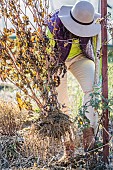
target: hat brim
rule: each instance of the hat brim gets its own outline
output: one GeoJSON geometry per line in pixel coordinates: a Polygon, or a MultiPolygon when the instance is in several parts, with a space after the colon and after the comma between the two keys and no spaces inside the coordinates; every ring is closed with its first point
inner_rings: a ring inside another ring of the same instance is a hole
{"type": "Polygon", "coordinates": [[[94,18],[94,22],[92,24],[88,25],[83,25],[76,22],[71,18],[70,13],[71,10],[73,6],[62,6],[60,9],[59,13],[58,15],[65,27],[72,33],[78,36],[83,37],[91,37],[96,35],[99,34],[99,33],[101,29],[101,24],[97,23],[96,24],[96,19],[99,18],[100,18],[100,14],[99,13],[95,13],[94,18]]]}

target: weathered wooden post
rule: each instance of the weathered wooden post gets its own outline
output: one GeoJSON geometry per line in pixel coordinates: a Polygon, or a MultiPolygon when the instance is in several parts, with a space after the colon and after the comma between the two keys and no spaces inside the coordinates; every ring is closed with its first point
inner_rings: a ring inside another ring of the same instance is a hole
{"type": "MultiPolygon", "coordinates": [[[[101,34],[102,38],[102,94],[105,99],[108,99],[108,67],[107,50],[107,31],[106,24],[107,26],[107,21],[105,18],[102,22],[101,28],[102,32],[101,34]]],[[[105,145],[107,144],[109,140],[109,136],[107,132],[108,131],[108,127],[109,119],[108,109],[104,110],[103,111],[103,128],[104,126],[103,131],[103,142],[105,146],[103,148],[103,161],[106,163],[108,163],[109,149],[109,145],[105,145]]],[[[101,15],[104,19],[105,16],[107,16],[107,0],[101,0],[101,15]]],[[[103,102],[105,102],[104,100],[103,102]]]]}

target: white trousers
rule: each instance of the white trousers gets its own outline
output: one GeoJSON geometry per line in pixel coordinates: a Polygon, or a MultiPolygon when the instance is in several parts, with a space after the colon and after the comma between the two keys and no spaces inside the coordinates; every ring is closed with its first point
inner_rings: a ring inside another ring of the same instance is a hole
{"type": "MultiPolygon", "coordinates": [[[[66,63],[68,70],[72,73],[79,83],[84,93],[83,104],[84,105],[88,102],[89,102],[91,97],[88,95],[93,92],[94,79],[95,69],[95,64],[92,60],[88,59],[81,55],[78,59],[76,57],[70,60],[67,60],[66,63]]],[[[61,79],[61,83],[57,89],[58,93],[58,99],[61,104],[65,104],[68,108],[69,104],[69,102],[67,88],[67,74],[65,74],[64,78],[61,79]]],[[[98,115],[99,114],[95,113],[94,108],[91,107],[93,106],[88,106],[87,111],[89,111],[85,113],[85,115],[90,121],[90,126],[94,128],[95,132],[96,133],[98,122],[98,115]]]]}

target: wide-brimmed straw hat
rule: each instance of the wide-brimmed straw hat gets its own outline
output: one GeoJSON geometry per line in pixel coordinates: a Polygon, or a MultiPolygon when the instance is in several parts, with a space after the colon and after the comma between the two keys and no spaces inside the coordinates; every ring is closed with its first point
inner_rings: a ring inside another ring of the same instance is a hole
{"type": "Polygon", "coordinates": [[[90,2],[86,1],[80,1],[74,4],[76,5],[73,6],[62,6],[59,11],[59,13],[58,15],[65,27],[72,33],[78,36],[85,37],[89,37],[97,35],[100,32],[101,28],[101,24],[100,24],[97,22],[96,21],[97,18],[100,18],[100,14],[95,12],[93,5],[90,2]]]}

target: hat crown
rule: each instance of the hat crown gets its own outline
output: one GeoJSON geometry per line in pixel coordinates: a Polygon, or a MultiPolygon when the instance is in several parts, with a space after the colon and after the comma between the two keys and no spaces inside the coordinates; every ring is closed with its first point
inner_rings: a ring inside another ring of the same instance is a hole
{"type": "Polygon", "coordinates": [[[72,7],[71,12],[73,17],[78,21],[82,23],[89,23],[93,21],[94,19],[94,13],[95,13],[93,5],[87,1],[81,1],[77,3],[72,7]]]}

